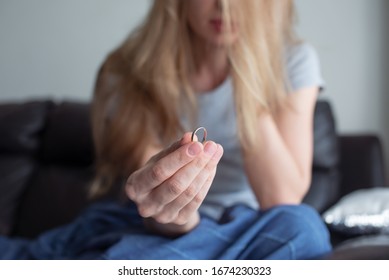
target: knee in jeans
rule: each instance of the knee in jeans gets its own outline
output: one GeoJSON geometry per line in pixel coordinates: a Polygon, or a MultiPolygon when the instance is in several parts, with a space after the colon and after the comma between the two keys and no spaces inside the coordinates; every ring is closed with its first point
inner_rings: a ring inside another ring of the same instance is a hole
{"type": "Polygon", "coordinates": [[[282,220],[284,230],[286,236],[290,241],[290,245],[295,248],[296,258],[301,258],[305,259],[312,258],[316,258],[330,251],[331,246],[328,231],[319,214],[312,208],[306,205],[298,205],[296,206],[280,206],[278,210],[279,220],[282,220]]]}

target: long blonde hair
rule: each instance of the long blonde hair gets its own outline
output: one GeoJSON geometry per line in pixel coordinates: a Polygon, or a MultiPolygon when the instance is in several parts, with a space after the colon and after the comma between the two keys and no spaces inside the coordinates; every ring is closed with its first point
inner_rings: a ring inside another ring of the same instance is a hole
{"type": "MultiPolygon", "coordinates": [[[[97,175],[91,192],[97,194],[109,189],[115,179],[127,176],[140,167],[140,163],[145,150],[151,144],[164,146],[173,141],[182,131],[179,115],[180,111],[190,112],[191,117],[195,114],[196,106],[194,93],[189,82],[189,71],[194,65],[192,44],[186,16],[186,0],[155,0],[146,19],[124,42],[120,47],[110,54],[100,70],[97,78],[92,106],[92,124],[97,164],[97,175]]],[[[224,20],[228,21],[232,14],[239,20],[239,40],[228,49],[230,72],[234,88],[239,138],[243,149],[247,151],[256,144],[255,126],[256,115],[264,111],[272,113],[281,105],[285,91],[285,79],[283,55],[284,47],[294,41],[293,27],[294,14],[292,0],[221,0],[224,20]]]]}

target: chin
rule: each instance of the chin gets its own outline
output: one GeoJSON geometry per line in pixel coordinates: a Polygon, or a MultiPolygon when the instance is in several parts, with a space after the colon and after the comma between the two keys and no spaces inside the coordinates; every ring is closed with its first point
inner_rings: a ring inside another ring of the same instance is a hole
{"type": "Polygon", "coordinates": [[[232,45],[237,41],[238,37],[236,34],[229,34],[225,35],[220,34],[216,35],[215,35],[208,37],[208,43],[216,47],[227,47],[232,45]]]}

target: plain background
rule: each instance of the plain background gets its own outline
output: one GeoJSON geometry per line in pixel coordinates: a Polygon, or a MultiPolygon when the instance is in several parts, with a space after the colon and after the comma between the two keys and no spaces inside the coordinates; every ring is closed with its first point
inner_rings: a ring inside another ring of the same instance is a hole
{"type": "MultiPolygon", "coordinates": [[[[48,98],[59,100],[76,100],[88,102],[91,98],[96,72],[109,51],[122,42],[127,35],[143,18],[152,2],[145,0],[8,0],[0,0],[0,102],[17,101],[48,98]]],[[[386,152],[386,160],[389,161],[389,89],[389,0],[295,0],[299,19],[297,29],[300,36],[310,42],[316,49],[320,57],[323,75],[326,82],[326,89],[320,98],[327,99],[332,103],[339,132],[348,134],[369,133],[379,134],[382,138],[386,152]]],[[[386,167],[389,175],[389,162],[386,167]]]]}

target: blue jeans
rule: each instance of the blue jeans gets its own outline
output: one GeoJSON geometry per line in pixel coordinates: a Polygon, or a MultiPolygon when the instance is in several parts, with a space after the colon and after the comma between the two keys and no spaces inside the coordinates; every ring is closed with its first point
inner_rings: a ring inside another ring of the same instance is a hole
{"type": "Polygon", "coordinates": [[[200,224],[192,231],[182,236],[175,238],[168,238],[150,233],[143,226],[142,220],[132,203],[124,206],[116,203],[103,203],[92,206],[71,224],[46,232],[34,240],[14,239],[0,236],[0,259],[176,259],[317,259],[330,252],[331,248],[328,231],[317,212],[307,205],[292,206],[288,205],[274,207],[265,211],[257,211],[242,205],[237,205],[226,210],[219,222],[202,215],[200,224]]]}

